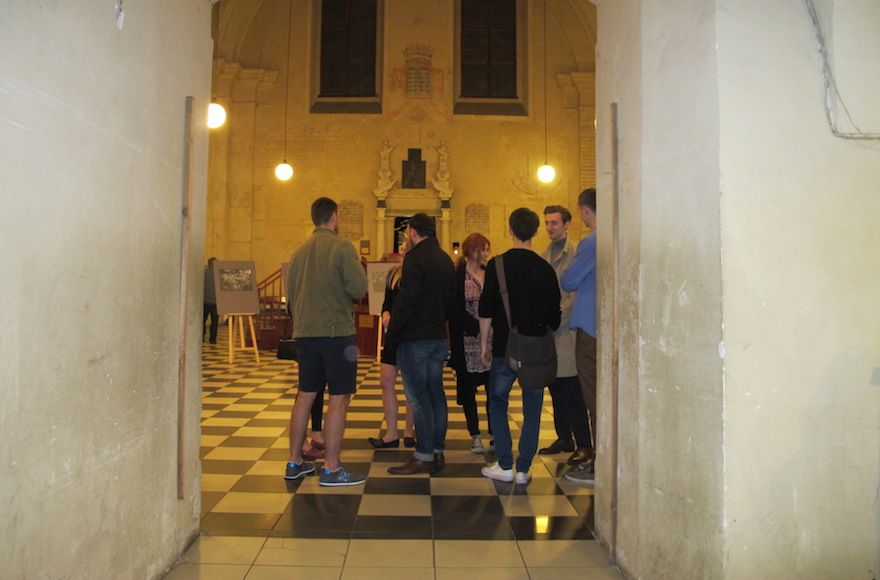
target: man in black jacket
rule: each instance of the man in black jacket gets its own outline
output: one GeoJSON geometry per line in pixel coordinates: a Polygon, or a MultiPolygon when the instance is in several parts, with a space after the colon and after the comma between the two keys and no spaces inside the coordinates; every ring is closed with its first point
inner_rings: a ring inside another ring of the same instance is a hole
{"type": "Polygon", "coordinates": [[[557,329],[561,322],[560,291],[555,272],[549,264],[531,249],[531,240],[537,231],[540,221],[536,213],[526,207],[514,210],[509,219],[510,232],[514,243],[513,248],[502,255],[511,320],[507,318],[499,285],[498,258],[491,259],[487,267],[484,288],[479,307],[481,338],[481,352],[485,364],[491,363],[489,393],[490,418],[494,434],[497,462],[482,469],[483,476],[491,479],[525,485],[531,481],[530,467],[538,446],[541,407],[543,403],[543,389],[522,389],[523,421],[518,448],[519,454],[514,467],[512,451],[512,441],[508,421],[508,409],[509,395],[516,376],[504,363],[510,325],[515,326],[521,334],[529,336],[542,336],[557,329]],[[488,341],[490,325],[493,331],[491,349],[488,341]]]}
{"type": "Polygon", "coordinates": [[[397,363],[402,375],[407,400],[413,410],[416,434],[416,445],[414,455],[406,464],[389,468],[389,473],[403,475],[432,472],[442,466],[448,420],[447,404],[442,382],[443,365],[448,353],[446,325],[454,293],[454,268],[451,259],[440,247],[436,237],[436,227],[433,218],[422,212],[411,217],[406,231],[410,241],[410,249],[403,264],[399,293],[393,304],[387,338],[389,342],[397,344],[397,363]]]}

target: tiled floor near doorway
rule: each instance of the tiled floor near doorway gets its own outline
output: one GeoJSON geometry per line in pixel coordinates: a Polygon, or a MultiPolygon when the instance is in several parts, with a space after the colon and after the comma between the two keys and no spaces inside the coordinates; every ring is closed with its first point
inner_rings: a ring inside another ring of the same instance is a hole
{"type": "MultiPolygon", "coordinates": [[[[203,363],[202,480],[202,536],[166,578],[170,580],[261,580],[299,578],[361,579],[576,578],[580,580],[621,578],[591,534],[593,489],[564,481],[566,455],[538,456],[532,468],[533,482],[525,487],[484,479],[479,469],[494,457],[472,454],[463,415],[455,402],[453,374],[448,370],[445,379],[450,415],[446,466],[437,474],[397,477],[387,474],[387,467],[404,462],[412,450],[372,450],[366,439],[379,433],[382,417],[377,361],[363,357],[359,364],[359,389],[349,409],[342,459],[350,469],[370,474],[365,486],[320,489],[314,476],[288,483],[282,476],[287,455],[287,427],[297,379],[297,363],[276,360],[273,352],[261,351],[261,363],[256,364],[252,353],[238,351],[234,364],[228,364],[225,338],[222,334],[218,345],[205,345],[203,363]]],[[[541,443],[554,440],[549,394],[542,419],[541,443]]],[[[512,430],[521,422],[521,403],[511,401],[512,430]]]]}

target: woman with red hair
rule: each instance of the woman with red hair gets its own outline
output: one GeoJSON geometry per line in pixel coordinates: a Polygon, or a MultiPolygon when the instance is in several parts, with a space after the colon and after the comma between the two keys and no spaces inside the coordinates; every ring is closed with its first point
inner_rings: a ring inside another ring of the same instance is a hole
{"type": "MultiPolygon", "coordinates": [[[[485,265],[488,260],[490,243],[486,237],[479,233],[471,233],[462,244],[462,254],[458,261],[456,275],[456,292],[450,324],[451,344],[451,356],[448,364],[456,371],[457,383],[457,404],[462,406],[469,432],[472,438],[472,453],[481,453],[485,451],[482,441],[476,402],[476,390],[479,385],[488,385],[489,369],[480,359],[480,331],[478,319],[478,308],[485,278],[485,265]]],[[[488,396],[487,395],[486,411],[488,417],[488,396]]],[[[491,437],[491,425],[488,425],[488,432],[491,437]]]]}

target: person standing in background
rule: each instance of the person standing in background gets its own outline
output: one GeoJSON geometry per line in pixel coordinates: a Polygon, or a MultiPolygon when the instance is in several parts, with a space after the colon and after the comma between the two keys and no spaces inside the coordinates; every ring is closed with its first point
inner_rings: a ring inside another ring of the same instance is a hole
{"type": "MultiPolygon", "coordinates": [[[[569,328],[576,293],[561,291],[561,323],[554,335],[557,355],[557,379],[549,388],[552,400],[554,423],[557,439],[547,447],[540,449],[538,453],[542,455],[575,451],[566,462],[571,465],[578,464],[589,458],[590,440],[587,413],[577,374],[575,359],[575,345],[576,333],[569,328]]],[[[576,246],[567,234],[572,216],[566,207],[552,204],[544,209],[545,228],[551,243],[541,255],[553,268],[558,279],[570,265],[576,253],[576,246]]]]}
{"type": "Polygon", "coordinates": [[[486,281],[479,305],[481,348],[483,363],[491,366],[489,388],[491,421],[495,438],[495,454],[498,462],[482,468],[481,474],[489,479],[526,485],[531,481],[530,467],[537,449],[544,389],[522,389],[523,420],[518,446],[519,453],[514,464],[508,414],[510,392],[517,377],[507,366],[505,356],[511,327],[516,327],[521,334],[527,336],[544,336],[560,327],[560,292],[555,273],[548,263],[531,249],[531,241],[541,224],[538,215],[528,208],[519,208],[511,213],[509,220],[509,232],[513,239],[513,248],[489,261],[486,271],[486,281]],[[510,320],[506,314],[499,277],[499,262],[503,262],[502,268],[509,302],[510,320]],[[492,331],[490,345],[490,326],[492,331]]]}
{"type": "MultiPolygon", "coordinates": [[[[380,383],[382,390],[382,398],[386,427],[384,436],[376,438],[369,436],[368,440],[372,447],[378,449],[394,449],[400,446],[398,426],[399,416],[399,404],[395,390],[395,384],[398,373],[396,346],[388,341],[386,334],[384,343],[380,357],[380,383]]],[[[382,308],[382,323],[386,333],[390,322],[394,300],[399,292],[402,269],[402,264],[389,271],[386,279],[385,296],[382,308]]],[[[412,448],[416,444],[413,435],[414,420],[411,407],[407,402],[405,415],[404,446],[412,448]]],[[[409,241],[405,240],[400,244],[399,251],[403,260],[409,248],[409,241]]]]}
{"type": "Polygon", "coordinates": [[[348,406],[357,386],[357,364],[358,354],[356,345],[353,300],[363,298],[369,282],[352,243],[338,236],[338,205],[331,199],[322,196],[312,204],[311,215],[315,228],[311,237],[296,250],[291,257],[288,282],[288,302],[295,322],[293,336],[298,344],[299,388],[291,414],[289,432],[290,456],[284,479],[293,480],[314,472],[314,464],[303,461],[302,450],[307,425],[317,394],[327,387],[330,393],[328,409],[325,419],[325,456],[319,479],[320,486],[346,486],[363,484],[367,476],[349,472],[339,460],[348,406]]]}
{"type": "Polygon", "coordinates": [[[575,300],[570,328],[577,331],[575,352],[578,375],[589,417],[591,444],[588,457],[563,476],[567,481],[585,484],[594,482],[594,466],[597,425],[597,296],[596,189],[590,188],[582,191],[579,195],[578,202],[580,217],[591,230],[590,234],[579,243],[577,252],[571,265],[563,274],[560,281],[563,290],[569,292],[577,292],[575,300]]]}
{"type": "Polygon", "coordinates": [[[209,342],[216,345],[219,321],[216,296],[216,291],[214,277],[214,267],[215,257],[211,257],[209,260],[204,272],[204,290],[203,313],[203,341],[206,329],[206,322],[210,316],[211,321],[210,325],[209,342]]]}
{"type": "MultiPolygon", "coordinates": [[[[485,281],[485,268],[490,248],[489,240],[480,233],[470,233],[462,244],[462,254],[459,259],[456,271],[456,288],[450,324],[451,357],[448,364],[456,371],[456,401],[462,408],[465,415],[467,427],[472,439],[471,451],[476,454],[485,452],[480,430],[476,399],[477,386],[489,384],[489,365],[482,363],[480,346],[479,303],[485,281]]],[[[489,398],[487,392],[486,412],[489,416],[489,398]]],[[[488,432],[491,438],[492,429],[489,421],[488,432]]]]}
{"type": "Polygon", "coordinates": [[[436,235],[436,225],[433,218],[423,212],[410,217],[407,230],[411,245],[403,264],[400,292],[394,302],[388,332],[388,340],[397,346],[397,362],[402,375],[407,400],[413,409],[416,434],[416,444],[413,456],[407,463],[389,468],[388,473],[399,475],[433,472],[444,465],[445,441],[448,423],[448,409],[442,380],[444,363],[448,354],[446,325],[451,309],[454,291],[454,267],[449,255],[440,248],[436,235]]]}

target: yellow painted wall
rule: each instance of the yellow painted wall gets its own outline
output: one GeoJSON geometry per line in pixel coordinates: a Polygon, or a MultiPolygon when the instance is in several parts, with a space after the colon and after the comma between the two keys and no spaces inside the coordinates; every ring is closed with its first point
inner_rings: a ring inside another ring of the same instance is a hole
{"type": "MultiPolygon", "coordinates": [[[[362,208],[361,232],[351,237],[357,247],[362,239],[371,243],[371,260],[390,250],[391,237],[378,235],[375,189],[379,186],[380,152],[386,139],[395,147],[390,157],[393,179],[399,180],[388,198],[388,214],[427,211],[441,218],[439,197],[433,192],[415,194],[400,190],[401,164],[410,148],[421,148],[430,186],[440,166],[436,147],[444,141],[448,152],[449,186],[453,191],[448,214],[440,225],[447,252],[468,235],[465,208],[472,204],[485,204],[489,217],[485,230],[496,253],[511,247],[506,220],[512,210],[525,205],[540,213],[547,204],[564,204],[576,215],[571,234],[578,239],[584,232],[574,210],[579,190],[594,185],[593,150],[584,151],[581,136],[593,147],[592,45],[588,31],[593,5],[557,0],[547,2],[547,68],[544,64],[543,2],[523,2],[526,21],[524,41],[527,117],[453,115],[456,5],[452,0],[417,0],[382,3],[382,114],[310,114],[313,91],[317,2],[293,0],[289,73],[286,58],[288,1],[244,2],[226,0],[220,4],[214,94],[231,109],[228,125],[212,134],[206,253],[222,259],[255,259],[260,279],[279,267],[311,232],[310,203],[321,194],[362,208]],[[406,98],[402,81],[406,48],[415,44],[431,47],[432,89],[431,99],[406,98]],[[559,175],[551,185],[539,184],[534,173],[544,161],[544,81],[547,85],[547,152],[559,175]],[[296,171],[290,182],[279,182],[272,173],[285,154],[296,171]],[[284,102],[288,98],[286,123],[284,102]]],[[[539,249],[546,247],[547,237],[541,230],[534,245],[539,249]]]]}

